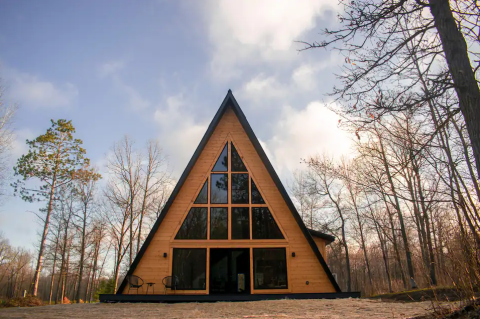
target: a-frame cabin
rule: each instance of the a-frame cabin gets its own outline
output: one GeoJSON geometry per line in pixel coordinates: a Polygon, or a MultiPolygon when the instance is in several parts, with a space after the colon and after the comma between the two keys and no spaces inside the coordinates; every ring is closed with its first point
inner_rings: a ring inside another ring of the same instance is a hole
{"type": "Polygon", "coordinates": [[[325,246],[333,241],[333,237],[319,232],[307,229],[233,95],[230,89],[147,238],[115,295],[101,295],[100,301],[190,301],[249,300],[289,298],[315,298],[356,297],[358,293],[342,293],[326,263],[325,246]],[[132,288],[128,280],[129,276],[139,276],[145,284],[139,290],[132,288]],[[173,288],[164,288],[165,277],[171,277],[173,288]]]}

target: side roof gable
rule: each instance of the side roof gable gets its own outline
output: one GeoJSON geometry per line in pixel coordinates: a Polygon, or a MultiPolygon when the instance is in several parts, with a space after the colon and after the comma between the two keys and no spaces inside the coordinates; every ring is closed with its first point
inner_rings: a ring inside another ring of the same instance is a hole
{"type": "MultiPolygon", "coordinates": [[[[171,194],[162,211],[134,260],[127,273],[127,276],[132,275],[159,227],[165,217],[188,176],[217,126],[228,107],[231,107],[238,119],[258,154],[283,198],[309,244],[336,291],[337,292],[342,292],[333,276],[310,233],[297,211],[286,190],[280,180],[253,131],[244,114],[237,102],[230,89],[228,92],[194,153],[171,194]]],[[[116,293],[121,294],[127,284],[126,276],[118,289],[116,293]]]]}

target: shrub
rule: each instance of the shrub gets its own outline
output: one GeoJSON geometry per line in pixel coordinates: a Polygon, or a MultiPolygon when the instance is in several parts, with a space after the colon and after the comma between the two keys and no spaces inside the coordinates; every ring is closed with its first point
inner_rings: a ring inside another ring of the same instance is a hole
{"type": "Polygon", "coordinates": [[[95,300],[98,300],[100,294],[111,294],[115,293],[114,289],[115,285],[115,280],[113,279],[108,279],[110,280],[105,280],[101,281],[97,290],[94,295],[95,300]]]}
{"type": "Polygon", "coordinates": [[[80,298],[78,303],[83,304],[85,302],[81,299],[80,298]]]}
{"type": "Polygon", "coordinates": [[[63,302],[61,303],[66,304],[71,304],[71,302],[66,296],[63,298],[63,302]]]}
{"type": "Polygon", "coordinates": [[[34,296],[27,296],[25,297],[17,297],[8,299],[2,302],[1,305],[3,307],[28,307],[43,306],[44,304],[42,300],[34,296]]]}

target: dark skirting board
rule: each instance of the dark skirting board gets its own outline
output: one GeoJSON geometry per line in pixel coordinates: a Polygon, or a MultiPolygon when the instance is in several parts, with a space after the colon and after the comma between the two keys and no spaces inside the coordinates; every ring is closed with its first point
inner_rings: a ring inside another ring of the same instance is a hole
{"type": "Polygon", "coordinates": [[[151,294],[147,295],[143,294],[100,294],[100,302],[164,302],[168,303],[177,302],[217,302],[240,301],[253,301],[270,300],[293,299],[327,299],[350,298],[360,298],[360,292],[341,292],[339,293],[307,293],[285,294],[236,294],[190,295],[155,295],[151,294]]]}

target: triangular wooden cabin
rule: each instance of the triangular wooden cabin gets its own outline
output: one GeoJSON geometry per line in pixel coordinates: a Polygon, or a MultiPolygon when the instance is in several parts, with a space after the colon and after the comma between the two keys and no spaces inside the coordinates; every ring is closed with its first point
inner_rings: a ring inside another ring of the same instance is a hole
{"type": "Polygon", "coordinates": [[[303,222],[233,95],[230,89],[223,102],[177,184],[164,208],[115,295],[103,295],[100,301],[237,300],[250,300],[284,298],[297,298],[348,297],[357,295],[341,292],[325,261],[325,246],[333,241],[333,237],[316,231],[308,230],[303,222]],[[132,288],[128,279],[131,275],[140,277],[145,284],[139,290],[132,288]],[[165,288],[164,282],[170,280],[171,287],[165,288]]]}

